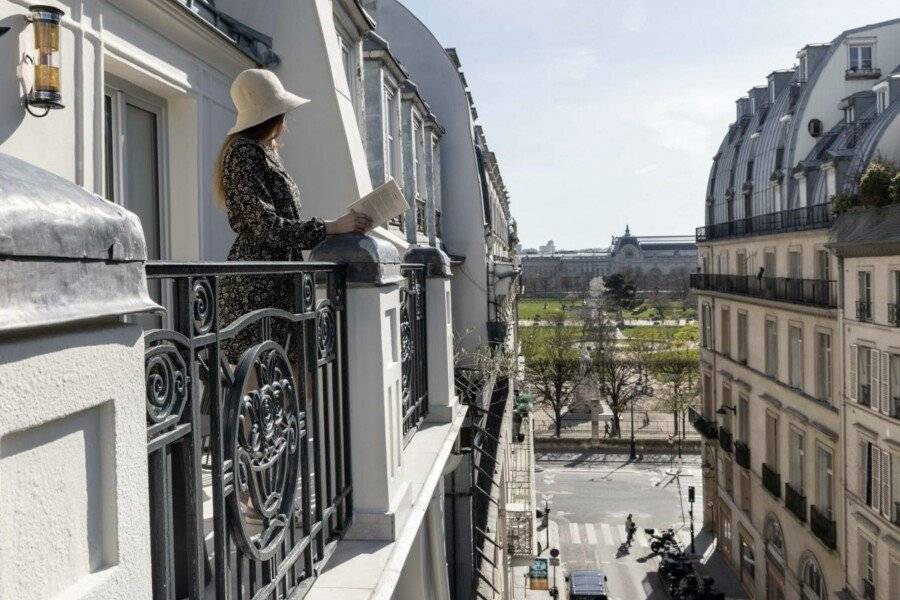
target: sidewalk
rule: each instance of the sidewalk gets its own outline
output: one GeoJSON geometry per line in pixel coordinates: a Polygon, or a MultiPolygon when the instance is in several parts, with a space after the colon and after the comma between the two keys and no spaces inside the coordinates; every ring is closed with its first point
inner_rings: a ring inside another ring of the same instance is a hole
{"type": "Polygon", "coordinates": [[[697,572],[702,576],[710,576],[714,578],[717,588],[724,593],[727,600],[745,600],[749,598],[735,572],[727,563],[720,553],[716,552],[713,534],[709,531],[701,530],[695,538],[695,547],[696,553],[692,556],[697,572]]]}
{"type": "MultiPolygon", "coordinates": [[[[529,566],[513,566],[514,600],[548,600],[552,598],[549,591],[527,589],[528,581],[527,577],[529,566]]],[[[558,600],[568,600],[568,595],[565,583],[565,565],[560,556],[561,564],[555,567],[550,566],[549,583],[552,588],[554,567],[556,571],[556,584],[559,591],[558,600]]],[[[550,548],[560,548],[560,542],[558,525],[550,520],[549,527],[550,548]]],[[[547,532],[542,528],[538,526],[537,539],[540,544],[541,552],[537,557],[549,558],[549,550],[544,547],[547,539],[547,532]]]]}

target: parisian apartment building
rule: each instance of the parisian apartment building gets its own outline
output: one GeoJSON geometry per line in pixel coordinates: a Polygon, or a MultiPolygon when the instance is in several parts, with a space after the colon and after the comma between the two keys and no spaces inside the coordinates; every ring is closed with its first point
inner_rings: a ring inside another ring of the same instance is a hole
{"type": "Polygon", "coordinates": [[[738,575],[750,597],[774,599],[887,599],[900,597],[900,287],[899,204],[890,204],[886,193],[860,207],[861,180],[869,170],[900,159],[900,19],[844,31],[829,43],[810,44],[798,50],[794,67],[772,71],[736,102],[736,115],[714,157],[705,198],[705,225],[696,231],[700,270],[690,278],[698,299],[700,320],[702,405],[692,416],[703,435],[704,526],[716,534],[718,551],[738,575]]]}
{"type": "Polygon", "coordinates": [[[522,284],[511,198],[464,72],[465,48],[448,48],[399,0],[50,0],[0,0],[0,96],[0,414],[0,598],[257,598],[455,600],[512,598],[513,567],[530,564],[535,552],[532,436],[529,414],[516,410],[519,382],[511,369],[485,370],[483,356],[515,357],[518,346],[515,303],[522,284]],[[289,116],[278,154],[301,190],[304,217],[336,218],[355,200],[393,178],[410,206],[406,213],[368,233],[328,237],[296,263],[224,263],[235,234],[211,196],[215,161],[236,115],[229,88],[240,71],[270,68],[289,90],[311,101],[289,116]],[[262,305],[228,323],[221,313],[224,291],[276,278],[290,291],[294,311],[262,305]]]}

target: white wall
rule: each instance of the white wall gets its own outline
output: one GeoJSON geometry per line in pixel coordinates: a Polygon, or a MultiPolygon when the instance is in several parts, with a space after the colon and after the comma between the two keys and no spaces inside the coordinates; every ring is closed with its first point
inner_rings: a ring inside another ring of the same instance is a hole
{"type": "Polygon", "coordinates": [[[392,52],[408,71],[437,120],[447,131],[441,139],[442,221],[442,239],[450,254],[466,256],[465,264],[455,268],[452,281],[454,327],[458,336],[471,332],[458,340],[469,349],[486,340],[487,302],[486,275],[486,257],[482,195],[468,100],[457,70],[450,57],[428,28],[396,0],[378,0],[374,14],[378,34],[388,40],[392,52]]]}

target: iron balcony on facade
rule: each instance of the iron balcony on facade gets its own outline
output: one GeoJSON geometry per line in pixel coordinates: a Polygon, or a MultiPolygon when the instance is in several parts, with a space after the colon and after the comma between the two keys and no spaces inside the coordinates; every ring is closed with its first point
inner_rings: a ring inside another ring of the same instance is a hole
{"type": "Polygon", "coordinates": [[[352,520],[349,423],[350,405],[347,371],[346,267],[329,263],[230,262],[226,263],[150,263],[145,270],[151,287],[169,309],[165,317],[142,317],[145,333],[146,421],[154,597],[211,597],[244,600],[278,594],[302,599],[352,520]],[[273,281],[291,292],[286,306],[256,305],[242,307],[242,314],[225,314],[225,294],[273,281]]]}
{"type": "Polygon", "coordinates": [[[874,584],[868,580],[863,580],[863,596],[865,600],[876,600],[876,592],[874,584]]]}
{"type": "Polygon", "coordinates": [[[832,210],[831,202],[770,213],[703,226],[696,229],[696,242],[703,242],[730,238],[823,228],[828,227],[835,220],[835,215],[832,210]]]}
{"type": "Polygon", "coordinates": [[[751,453],[749,446],[744,442],[738,440],[734,442],[734,447],[735,459],[738,465],[745,469],[750,469],[751,453]]]}
{"type": "Polygon", "coordinates": [[[733,437],[731,433],[724,426],[720,426],[718,432],[718,437],[720,446],[722,450],[729,453],[733,453],[733,437]]]}
{"type": "Polygon", "coordinates": [[[688,414],[691,423],[699,433],[701,433],[705,438],[710,440],[718,438],[718,431],[715,421],[707,420],[695,407],[689,407],[688,414]]]}
{"type": "Polygon", "coordinates": [[[781,483],[780,474],[763,462],[762,469],[762,477],[763,485],[774,497],[779,498],[781,497],[781,483]]]}
{"type": "Polygon", "coordinates": [[[872,319],[872,306],[870,301],[856,301],[856,312],[857,320],[863,322],[870,322],[872,319]]]}
{"type": "Polygon", "coordinates": [[[837,308],[837,282],[832,280],[773,277],[760,277],[749,275],[695,273],[690,275],[690,285],[695,290],[719,292],[828,308],[837,308]]]}
{"type": "Polygon", "coordinates": [[[898,304],[892,303],[888,303],[888,322],[890,326],[896,327],[900,327],[900,310],[898,310],[898,304]]]}
{"type": "Polygon", "coordinates": [[[821,512],[815,505],[810,505],[810,526],[812,531],[829,549],[836,549],[836,523],[827,515],[821,512]]]}
{"type": "Polygon", "coordinates": [[[786,482],[784,487],[785,489],[785,502],[786,506],[800,521],[805,523],[807,520],[807,508],[806,497],[792,486],[786,482]]]}

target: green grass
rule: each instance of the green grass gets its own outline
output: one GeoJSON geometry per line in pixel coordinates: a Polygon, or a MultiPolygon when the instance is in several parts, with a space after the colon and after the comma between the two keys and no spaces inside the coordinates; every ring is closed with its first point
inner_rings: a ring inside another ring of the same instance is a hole
{"type": "MultiPolygon", "coordinates": [[[[675,300],[666,303],[663,307],[664,319],[686,318],[693,315],[693,309],[689,307],[685,307],[681,301],[675,300]]],[[[652,303],[648,302],[644,302],[632,310],[623,312],[623,317],[627,319],[650,319],[658,314],[656,306],[652,303]]]]}
{"type": "Polygon", "coordinates": [[[566,301],[558,299],[548,299],[533,298],[520,300],[518,306],[520,320],[534,320],[537,318],[544,320],[551,320],[556,318],[560,315],[564,315],[565,319],[570,320],[581,320],[580,301],[566,301]]]}
{"type": "Polygon", "coordinates": [[[699,333],[697,325],[675,326],[667,326],[658,325],[654,326],[643,326],[627,327],[622,330],[624,337],[639,340],[661,340],[672,339],[676,341],[693,342],[697,341],[699,333]]]}

